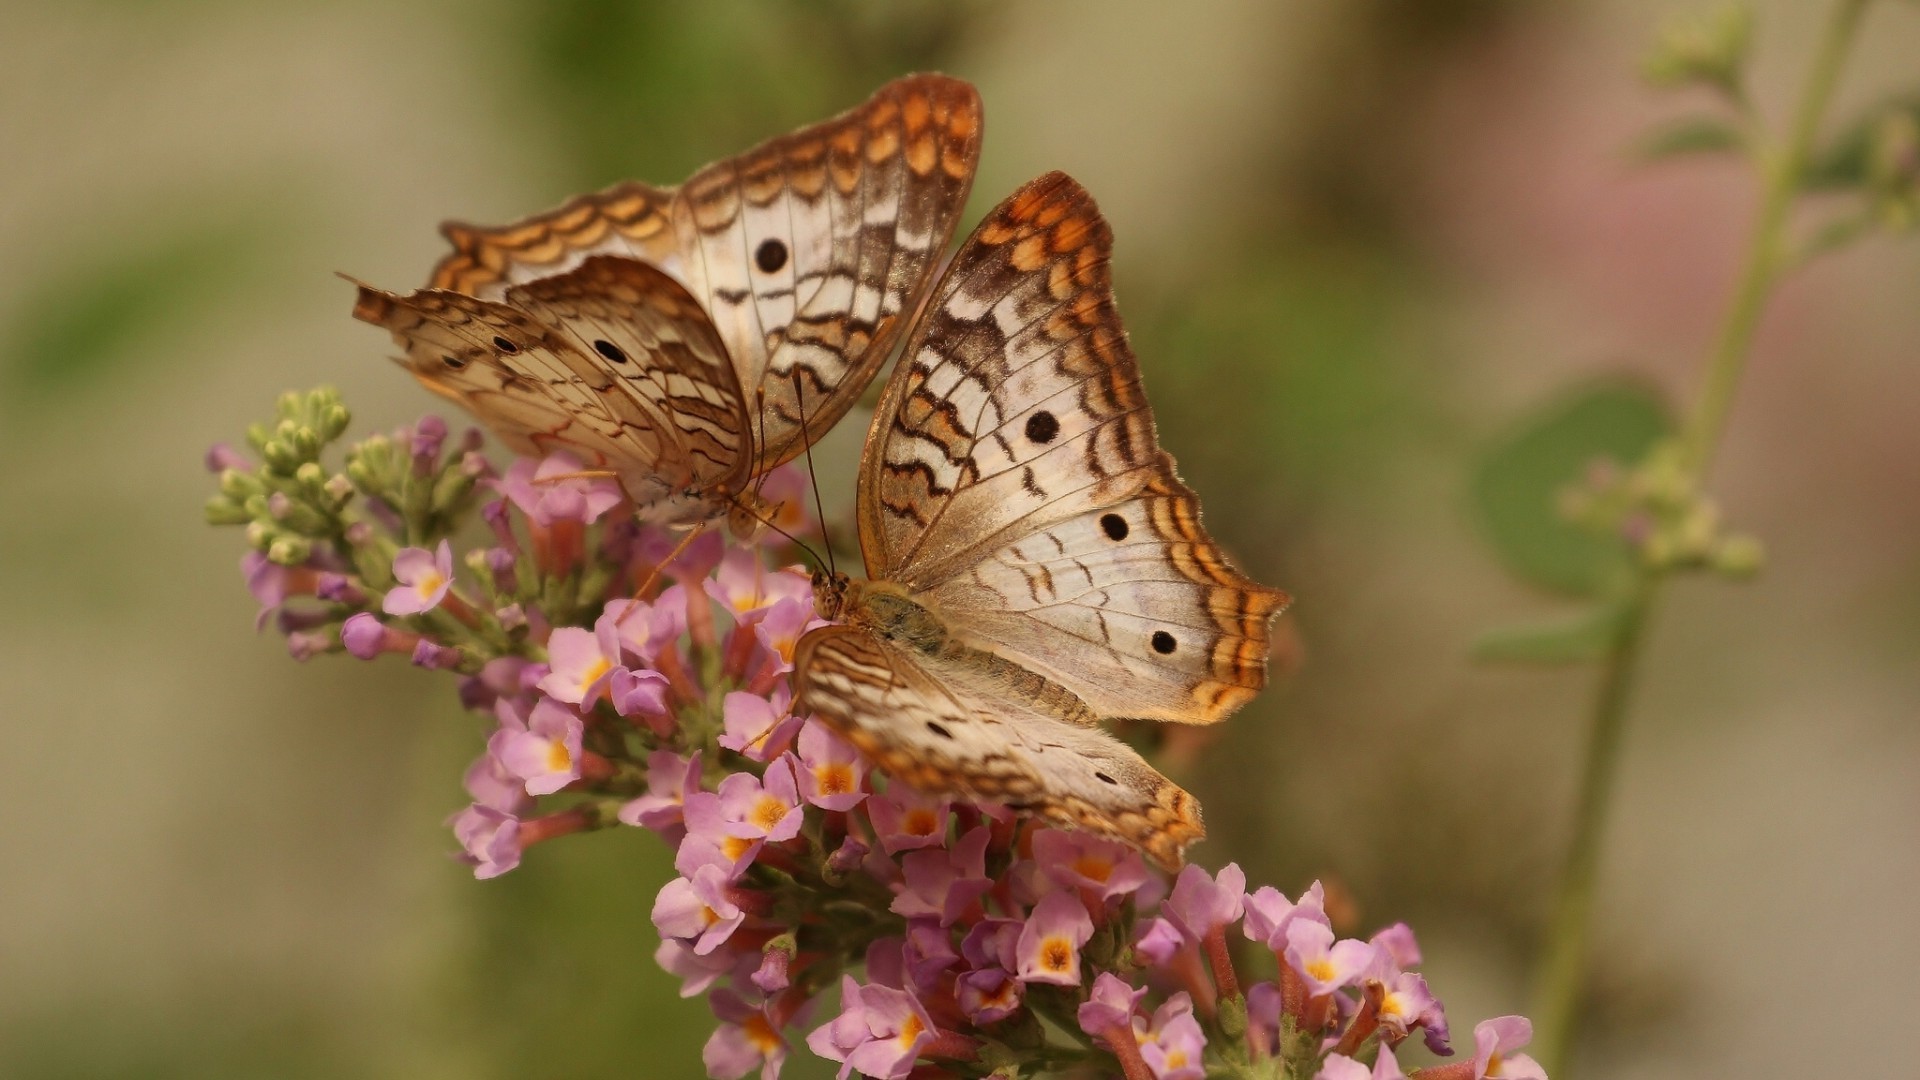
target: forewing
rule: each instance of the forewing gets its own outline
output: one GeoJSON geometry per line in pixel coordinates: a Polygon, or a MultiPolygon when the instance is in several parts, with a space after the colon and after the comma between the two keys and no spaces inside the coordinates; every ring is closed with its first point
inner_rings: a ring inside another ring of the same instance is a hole
{"type": "Polygon", "coordinates": [[[649,503],[678,491],[742,473],[744,462],[744,414],[734,389],[734,420],[697,432],[701,454],[696,454],[687,427],[716,412],[692,385],[724,398],[732,374],[702,313],[683,288],[659,271],[630,260],[605,259],[543,282],[539,292],[492,301],[432,288],[402,296],[360,284],[354,317],[387,328],[406,353],[403,363],[427,388],[462,405],[514,452],[531,456],[567,449],[590,467],[613,470],[643,512],[649,503]],[[678,418],[667,395],[655,389],[677,390],[702,402],[706,412],[678,418]],[[600,340],[616,346],[627,361],[617,365],[593,347],[600,340]],[[734,431],[729,450],[723,427],[734,431]]]}
{"type": "Polygon", "coordinates": [[[957,794],[1029,811],[1054,824],[1109,836],[1136,846],[1165,868],[1178,869],[1185,846],[1205,834],[1197,801],[1105,731],[1052,717],[958,666],[911,655],[861,628],[831,625],[808,632],[796,648],[797,710],[810,713],[846,738],[887,774],[925,792],[957,794]]]}
{"type": "Polygon", "coordinates": [[[1086,191],[1057,172],[1032,182],[991,212],[957,255],[892,378],[869,433],[860,488],[860,524],[869,573],[925,595],[960,639],[1019,662],[1080,696],[1096,714],[1207,723],[1227,716],[1264,684],[1271,617],[1285,605],[1285,596],[1240,576],[1200,525],[1197,498],[1177,478],[1171,457],[1162,451],[1109,285],[1110,230],[1086,191]]]}
{"type": "Polygon", "coordinates": [[[569,354],[588,358],[601,385],[625,395],[651,418],[671,450],[661,469],[668,481],[712,496],[743,487],[750,465],[747,409],[729,359],[703,309],[682,285],[655,267],[629,258],[603,255],[591,257],[572,271],[509,289],[507,304],[524,310],[550,328],[549,341],[567,346],[569,354]]]}
{"type": "Polygon", "coordinates": [[[931,281],[934,266],[953,234],[977,165],[981,131],[980,99],[969,83],[924,73],[894,80],[854,110],[705,167],[677,190],[629,182],[576,198],[551,211],[497,229],[450,222],[441,228],[455,250],[435,267],[430,286],[497,300],[511,287],[568,271],[597,254],[627,255],[659,266],[688,286],[717,326],[751,407],[764,395],[759,473],[795,456],[848,411],[885,360],[931,281]]]}
{"type": "Polygon", "coordinates": [[[683,279],[704,302],[730,351],[749,397],[761,397],[765,432],[758,465],[761,472],[797,455],[848,410],[883,363],[929,285],[936,262],[951,238],[973,178],[980,145],[981,115],[977,91],[963,81],[938,75],[915,75],[889,82],[864,104],[836,118],[776,139],[698,172],[682,187],[672,209],[673,225],[686,261],[683,279]]]}

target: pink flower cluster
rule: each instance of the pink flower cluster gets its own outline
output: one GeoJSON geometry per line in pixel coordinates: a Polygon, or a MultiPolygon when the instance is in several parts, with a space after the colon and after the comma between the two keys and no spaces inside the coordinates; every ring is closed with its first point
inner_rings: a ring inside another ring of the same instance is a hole
{"type": "MultiPolygon", "coordinates": [[[[712,1077],[775,1076],[797,1045],[840,1065],[840,1077],[979,1075],[1011,1061],[1040,1069],[1092,1068],[1138,1080],[1198,1080],[1216,1067],[1339,1080],[1398,1077],[1450,1080],[1543,1075],[1518,1049],[1530,1033],[1518,1016],[1484,1022],[1475,1031],[1475,1058],[1402,1073],[1396,1054],[1415,1033],[1430,1053],[1451,1055],[1446,1017],[1420,974],[1413,932],[1399,924],[1364,940],[1338,937],[1317,884],[1295,900],[1268,886],[1249,891],[1237,865],[1212,874],[1190,865],[1171,881],[1117,842],[1041,826],[1006,808],[922,794],[875,773],[845,741],[790,706],[793,646],[818,621],[805,571],[768,566],[769,547],[635,528],[618,487],[561,455],[516,463],[501,477],[469,471],[496,496],[477,508],[492,542],[457,559],[451,544],[381,512],[336,522],[304,566],[248,564],[249,584],[270,609],[299,594],[327,602],[296,631],[365,659],[398,652],[422,667],[458,670],[463,703],[492,718],[485,750],[464,776],[473,803],[450,821],[465,860],[482,879],[515,869],[531,844],[579,831],[624,825],[649,829],[674,848],[676,873],[652,902],[660,965],[680,979],[684,996],[706,995],[719,1022],[704,1054],[712,1077]],[[383,544],[375,525],[415,541],[383,544]]],[[[437,454],[445,430],[424,423],[413,433],[411,461],[437,454]]],[[[797,507],[805,485],[781,472],[762,496],[797,507]]],[[[406,506],[406,468],[396,491],[369,484],[368,503],[406,506]]]]}

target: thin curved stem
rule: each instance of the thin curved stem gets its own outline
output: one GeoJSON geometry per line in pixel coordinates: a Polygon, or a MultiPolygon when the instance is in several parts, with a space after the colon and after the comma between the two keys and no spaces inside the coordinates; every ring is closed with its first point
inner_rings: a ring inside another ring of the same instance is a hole
{"type": "MultiPolygon", "coordinates": [[[[1535,982],[1536,1057],[1551,1076],[1565,1080],[1569,1050],[1577,1036],[1581,993],[1585,983],[1595,890],[1631,692],[1663,578],[1657,570],[1642,568],[1629,587],[1616,633],[1605,656],[1590,718],[1571,841],[1535,982]]],[[[1791,267],[1785,236],[1788,214],[1801,187],[1811,148],[1868,0],[1837,0],[1813,61],[1784,145],[1763,157],[1765,180],[1748,254],[1708,359],[1701,391],[1681,435],[1681,468],[1696,485],[1716,451],[1765,304],[1781,275],[1791,267]]]]}

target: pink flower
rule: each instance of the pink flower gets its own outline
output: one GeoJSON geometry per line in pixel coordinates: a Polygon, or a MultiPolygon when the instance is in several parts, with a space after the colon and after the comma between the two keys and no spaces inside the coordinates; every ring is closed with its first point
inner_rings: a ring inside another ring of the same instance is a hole
{"type": "Polygon", "coordinates": [[[1374,946],[1352,938],[1338,941],[1330,928],[1314,921],[1296,920],[1288,928],[1288,945],[1284,953],[1287,965],[1300,975],[1313,996],[1329,994],[1345,986],[1353,985],[1364,973],[1373,959],[1374,946]]]}
{"type": "Polygon", "coordinates": [[[609,695],[616,711],[622,716],[660,717],[668,715],[670,711],[668,700],[670,681],[657,671],[619,667],[613,670],[608,685],[609,695]]]}
{"type": "Polygon", "coordinates": [[[502,726],[489,746],[509,772],[525,781],[527,794],[542,795],[558,791],[579,778],[584,724],[580,716],[550,698],[543,697],[534,707],[524,727],[519,726],[510,712],[502,712],[502,726]]]}
{"type": "Polygon", "coordinates": [[[387,614],[400,616],[421,614],[437,607],[446,596],[451,586],[453,572],[451,548],[447,540],[442,540],[434,553],[415,547],[404,548],[395,555],[392,569],[398,585],[386,593],[382,608],[387,614]]]}
{"type": "Polygon", "coordinates": [[[1245,918],[1243,929],[1249,939],[1261,942],[1277,953],[1286,951],[1288,927],[1297,919],[1306,919],[1330,927],[1330,921],[1324,910],[1324,892],[1321,882],[1315,881],[1296,904],[1272,886],[1264,886],[1245,898],[1245,918]]]}
{"type": "Polygon", "coordinates": [[[786,708],[787,690],[782,686],[772,698],[737,691],[726,694],[722,705],[724,732],[718,740],[720,745],[740,753],[754,761],[766,762],[781,754],[791,745],[803,722],[803,718],[791,715],[786,708]]]}
{"type": "Polygon", "coordinates": [[[469,767],[464,776],[464,787],[477,803],[513,816],[519,816],[531,810],[535,801],[527,795],[524,781],[509,771],[490,750],[476,759],[469,767]]]}
{"type": "Polygon", "coordinates": [[[1150,1020],[1134,1019],[1134,1027],[1141,1054],[1156,1080],[1203,1080],[1205,1073],[1203,1059],[1206,1042],[1204,1034],[1193,1014],[1190,996],[1184,991],[1173,994],[1155,1013],[1150,1020]]]}
{"type": "Polygon", "coordinates": [[[816,721],[807,721],[799,730],[797,774],[801,793],[808,803],[832,811],[849,811],[867,797],[864,787],[866,774],[865,762],[850,745],[816,721]]]}
{"type": "Polygon", "coordinates": [[[1017,943],[1017,976],[1022,983],[1046,983],[1064,986],[1078,986],[1082,978],[1079,951],[1092,936],[1093,925],[1085,908],[1073,893],[1057,892],[1042,898],[1030,914],[1017,943]]]}
{"type": "Polygon", "coordinates": [[[695,953],[692,947],[684,941],[670,938],[663,940],[654,957],[657,964],[668,973],[683,980],[678,996],[685,998],[701,995],[716,981],[738,966],[738,957],[724,950],[703,956],[695,953]]]}
{"type": "Polygon", "coordinates": [[[1241,918],[1246,876],[1236,864],[1228,863],[1215,877],[1196,864],[1189,864],[1180,872],[1173,889],[1162,909],[1164,914],[1192,939],[1197,941],[1241,918]]]}
{"type": "Polygon", "coordinates": [[[1485,1020],[1475,1026],[1474,1033],[1475,1046],[1474,1069],[1475,1080],[1547,1080],[1545,1072],[1531,1056],[1511,1052],[1531,1042],[1532,1025],[1526,1017],[1510,1015],[1485,1020]]]}
{"type": "Polygon", "coordinates": [[[369,612],[359,612],[347,617],[341,628],[341,642],[349,654],[364,660],[371,660],[383,653],[412,652],[421,638],[417,635],[391,628],[369,612]]]}
{"type": "Polygon", "coordinates": [[[623,495],[618,483],[608,478],[568,476],[586,469],[582,461],[567,452],[558,451],[537,462],[527,458],[517,459],[502,478],[493,485],[538,526],[550,527],[559,521],[568,520],[590,524],[622,501],[623,495]],[[570,477],[562,480],[551,479],[562,476],[570,477]]]}
{"type": "Polygon", "coordinates": [[[1379,1055],[1371,1069],[1360,1062],[1339,1053],[1329,1054],[1316,1074],[1314,1080],[1406,1080],[1405,1074],[1400,1068],[1391,1049],[1383,1044],[1378,1051],[1379,1055]]]}
{"type": "Polygon", "coordinates": [[[776,1080],[787,1053],[787,1044],[768,1021],[762,1011],[731,991],[719,990],[710,995],[710,1004],[721,1023],[703,1048],[703,1061],[709,1076],[721,1080],[737,1080],[759,1068],[762,1080],[776,1080]]]}
{"type": "Polygon", "coordinates": [[[608,603],[596,624],[596,632],[603,623],[612,626],[620,643],[644,663],[652,664],[663,650],[673,646],[686,630],[687,624],[683,590],[676,592],[677,586],[663,593],[656,603],[630,600],[616,600],[608,603]]]}
{"type": "Polygon", "coordinates": [[[941,797],[924,796],[902,784],[893,784],[886,793],[871,797],[867,803],[868,814],[882,848],[890,855],[901,851],[943,845],[947,839],[949,816],[949,801],[941,797]]]}
{"type": "Polygon", "coordinates": [[[738,621],[769,609],[784,599],[801,600],[810,611],[812,606],[811,582],[806,575],[792,571],[767,569],[756,551],[750,548],[737,547],[726,550],[713,577],[703,580],[702,585],[708,596],[721,605],[738,621]]]}
{"type": "Polygon", "coordinates": [[[1413,930],[1404,922],[1398,922],[1375,933],[1370,940],[1392,963],[1402,969],[1409,969],[1421,964],[1422,956],[1413,930]]]}
{"type": "Polygon", "coordinates": [[[590,709],[606,689],[621,660],[621,647],[618,632],[610,620],[602,618],[592,630],[575,627],[563,627],[554,629],[547,643],[550,671],[538,684],[539,689],[557,700],[590,709]]]}
{"type": "Polygon", "coordinates": [[[803,471],[790,463],[767,474],[758,493],[768,508],[761,512],[767,520],[780,531],[770,528],[760,530],[756,535],[756,541],[767,544],[785,543],[788,536],[802,536],[815,531],[809,511],[807,475],[803,471]]]}
{"type": "Polygon", "coordinates": [[[1096,979],[1088,999],[1079,1006],[1077,1016],[1079,1026],[1088,1035],[1105,1040],[1117,1032],[1133,1032],[1133,1020],[1139,1004],[1146,993],[1146,987],[1134,987],[1112,973],[1102,972],[1096,979]]]}
{"type": "Polygon", "coordinates": [[[456,814],[450,823],[456,838],[463,848],[462,860],[473,866],[475,877],[483,880],[498,876],[515,868],[519,863],[521,854],[518,840],[519,818],[494,808],[476,804],[456,814]]]}
{"type": "Polygon", "coordinates": [[[1150,876],[1140,855],[1123,844],[1083,833],[1043,828],[1033,834],[1033,859],[1051,880],[1062,887],[1091,889],[1104,901],[1133,892],[1147,883],[1150,876]]]}
{"type": "Polygon", "coordinates": [[[1451,1053],[1449,1028],[1442,1005],[1431,993],[1422,975],[1394,970],[1381,972],[1377,952],[1374,971],[1368,978],[1382,987],[1382,996],[1379,1007],[1380,1026],[1396,1039],[1403,1038],[1415,1027],[1422,1029],[1425,1043],[1434,1052],[1443,1056],[1451,1053]]]}
{"type": "Polygon", "coordinates": [[[810,595],[783,598],[761,612],[751,625],[758,643],[774,661],[770,674],[781,674],[792,670],[793,653],[799,639],[808,631],[826,623],[816,617],[813,601],[810,595]]]}
{"type": "Polygon", "coordinates": [[[956,1002],[971,1023],[981,1026],[998,1022],[1010,1016],[1020,1008],[1024,997],[1024,986],[1007,972],[996,967],[965,972],[955,980],[954,993],[956,1002]]]}
{"type": "Polygon", "coordinates": [[[1179,928],[1167,919],[1156,917],[1136,931],[1134,951],[1154,966],[1165,966],[1186,944],[1186,938],[1179,928]]]}
{"type": "Polygon", "coordinates": [[[902,887],[893,900],[889,910],[910,918],[927,917],[938,919],[941,926],[949,926],[960,920],[992,887],[993,881],[986,875],[984,857],[991,831],[985,827],[977,827],[966,834],[952,848],[912,851],[902,859],[902,887]]]}
{"type": "Polygon", "coordinates": [[[737,823],[742,836],[763,837],[772,842],[786,841],[798,835],[804,816],[795,778],[788,759],[780,759],[771,764],[762,778],[757,779],[747,773],[735,773],[721,783],[718,792],[729,821],[737,823]]]}
{"type": "Polygon", "coordinates": [[[662,832],[682,825],[685,799],[688,794],[699,790],[701,773],[700,756],[698,752],[687,759],[669,751],[657,750],[649,754],[647,775],[648,793],[626,803],[618,813],[620,821],[662,832]]]}
{"type": "Polygon", "coordinates": [[[843,1064],[837,1076],[843,1080],[856,1071],[875,1080],[903,1080],[922,1049],[936,1037],[933,1022],[919,1001],[903,990],[877,985],[860,986],[851,976],[842,976],[842,1014],[809,1034],[808,1045],[817,1055],[843,1064]]]}
{"type": "Polygon", "coordinates": [[[663,887],[652,908],[652,919],[662,936],[688,941],[696,955],[707,955],[723,944],[744,921],[746,913],[728,896],[729,880],[725,872],[713,865],[698,867],[692,878],[676,878],[663,887]]]}

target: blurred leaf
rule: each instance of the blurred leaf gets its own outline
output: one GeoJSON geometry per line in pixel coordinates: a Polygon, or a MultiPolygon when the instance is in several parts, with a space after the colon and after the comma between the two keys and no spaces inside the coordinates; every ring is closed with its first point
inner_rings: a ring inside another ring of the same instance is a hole
{"type": "Polygon", "coordinates": [[[1717,117],[1690,117],[1657,128],[1643,137],[1632,153],[1641,161],[1655,161],[1684,156],[1703,154],[1744,153],[1747,149],[1745,135],[1735,126],[1717,117]]]}
{"type": "Polygon", "coordinates": [[[122,365],[140,361],[146,352],[137,346],[177,327],[188,324],[250,274],[251,233],[229,227],[222,230],[192,229],[138,251],[111,250],[96,263],[59,276],[21,307],[28,323],[14,331],[6,382],[32,397],[76,392],[109,376],[122,365]]]}
{"type": "Polygon", "coordinates": [[[1574,616],[1544,623],[1497,628],[1483,633],[1472,645],[1472,657],[1482,661],[1542,664],[1571,664],[1588,662],[1602,658],[1612,644],[1620,622],[1618,609],[1611,605],[1601,605],[1574,616]]]}
{"type": "Polygon", "coordinates": [[[1490,541],[1513,574],[1532,584],[1567,594],[1586,596],[1599,594],[1625,573],[1629,557],[1623,545],[1564,520],[1558,510],[1560,493],[1596,461],[1609,460],[1627,466],[1638,462],[1656,440],[1671,429],[1670,417],[1655,393],[1643,384],[1614,382],[1583,390],[1539,412],[1484,456],[1472,481],[1472,497],[1490,541]]]}
{"type": "Polygon", "coordinates": [[[1872,179],[1875,166],[1876,145],[1889,120],[1902,114],[1920,121],[1920,92],[1885,101],[1868,108],[1847,124],[1812,157],[1803,178],[1803,186],[1810,190],[1826,190],[1863,187],[1872,179]]]}

